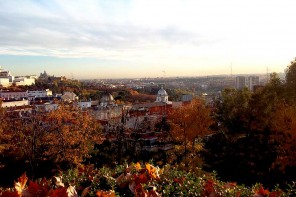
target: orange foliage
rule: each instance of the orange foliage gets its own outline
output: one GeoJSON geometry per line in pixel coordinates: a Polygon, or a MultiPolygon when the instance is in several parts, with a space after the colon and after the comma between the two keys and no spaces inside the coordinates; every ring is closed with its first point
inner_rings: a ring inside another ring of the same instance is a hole
{"type": "Polygon", "coordinates": [[[84,156],[87,156],[89,151],[89,145],[95,142],[100,142],[101,136],[100,129],[96,122],[88,113],[84,113],[75,108],[68,106],[63,106],[58,109],[49,113],[46,120],[48,123],[52,125],[51,132],[49,132],[43,142],[48,148],[45,154],[49,156],[54,156],[57,162],[62,161],[67,161],[77,163],[81,162],[84,156]]]}
{"type": "Polygon", "coordinates": [[[266,188],[265,190],[261,184],[259,188],[259,190],[258,188],[255,192],[255,194],[259,195],[263,197],[265,197],[269,196],[269,192],[270,193],[266,188]]]}
{"type": "Polygon", "coordinates": [[[272,140],[273,140],[280,144],[278,152],[279,153],[276,161],[274,165],[278,165],[283,170],[284,170],[286,166],[295,166],[296,164],[296,107],[282,104],[278,106],[276,112],[274,113],[273,120],[271,125],[273,132],[272,140]]]}
{"type": "Polygon", "coordinates": [[[169,119],[173,129],[173,135],[177,141],[181,141],[182,142],[187,141],[191,141],[193,144],[194,141],[197,137],[206,135],[211,133],[210,128],[209,130],[210,125],[214,122],[210,116],[210,109],[205,106],[201,100],[193,100],[191,104],[175,109],[173,109],[169,115],[169,119]]]}
{"type": "Polygon", "coordinates": [[[30,180],[28,185],[27,186],[28,179],[25,173],[18,179],[18,180],[15,184],[15,191],[10,191],[8,190],[1,193],[0,192],[0,196],[7,197],[24,197],[22,196],[29,197],[42,197],[46,196],[53,197],[68,197],[68,195],[67,188],[63,187],[58,188],[56,189],[52,189],[49,182],[48,181],[44,179],[39,183],[34,182],[30,180]]]}
{"type": "Polygon", "coordinates": [[[43,113],[36,112],[28,113],[23,116],[14,113],[6,114],[6,117],[0,127],[0,140],[1,140],[0,153],[2,148],[8,154],[25,159],[29,164],[33,172],[37,167],[39,161],[51,160],[57,163],[65,162],[67,164],[79,164],[84,158],[88,156],[89,149],[93,147],[94,143],[100,143],[102,138],[100,126],[94,118],[89,114],[81,111],[77,108],[72,106],[64,106],[60,105],[58,109],[50,112],[43,113]],[[2,131],[1,126],[5,127],[2,131]],[[3,124],[6,122],[10,124],[3,124]]]}
{"type": "Polygon", "coordinates": [[[115,192],[113,191],[97,191],[96,194],[97,197],[115,197],[115,192]]]}
{"type": "Polygon", "coordinates": [[[136,91],[131,89],[129,90],[130,94],[134,96],[134,95],[138,95],[140,94],[136,91]]]}
{"type": "Polygon", "coordinates": [[[25,173],[19,178],[18,177],[18,182],[15,182],[15,188],[18,194],[18,195],[22,196],[24,193],[26,184],[28,179],[25,173]]]}

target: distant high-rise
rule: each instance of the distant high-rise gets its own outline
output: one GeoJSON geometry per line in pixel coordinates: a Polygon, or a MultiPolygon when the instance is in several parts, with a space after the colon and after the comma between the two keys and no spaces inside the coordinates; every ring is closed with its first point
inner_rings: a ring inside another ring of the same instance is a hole
{"type": "Polygon", "coordinates": [[[236,89],[238,90],[242,90],[245,86],[246,88],[246,77],[244,76],[237,76],[236,79],[236,89]]]}
{"type": "Polygon", "coordinates": [[[254,86],[258,86],[260,84],[259,77],[260,76],[249,76],[248,78],[247,85],[249,89],[249,90],[254,91],[254,86]]]}
{"type": "Polygon", "coordinates": [[[260,84],[259,77],[260,76],[247,76],[249,77],[241,76],[237,76],[236,79],[236,88],[237,90],[241,90],[246,87],[251,91],[254,91],[254,86],[256,86],[260,84]]]}

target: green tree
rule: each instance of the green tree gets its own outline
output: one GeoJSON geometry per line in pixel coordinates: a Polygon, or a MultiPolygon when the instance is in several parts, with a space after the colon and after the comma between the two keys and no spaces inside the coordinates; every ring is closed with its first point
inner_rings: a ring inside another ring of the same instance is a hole
{"type": "Polygon", "coordinates": [[[264,87],[260,88],[253,93],[250,100],[249,105],[249,119],[250,125],[248,129],[253,132],[257,132],[270,131],[270,126],[272,121],[271,117],[275,112],[277,108],[279,103],[281,103],[285,102],[284,99],[284,85],[276,73],[272,73],[270,76],[270,80],[268,84],[264,87]]]}
{"type": "Polygon", "coordinates": [[[215,116],[217,120],[219,125],[219,129],[221,129],[226,132],[230,133],[234,136],[248,133],[249,122],[248,118],[250,105],[251,93],[246,87],[245,89],[241,90],[229,89],[225,89],[222,93],[222,98],[216,101],[216,107],[215,116]]]}

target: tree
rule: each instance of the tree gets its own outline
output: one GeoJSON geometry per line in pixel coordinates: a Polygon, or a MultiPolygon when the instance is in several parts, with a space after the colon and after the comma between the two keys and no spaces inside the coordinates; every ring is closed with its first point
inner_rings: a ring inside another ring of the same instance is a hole
{"type": "Polygon", "coordinates": [[[272,119],[271,128],[273,132],[271,140],[272,142],[277,144],[277,157],[274,163],[274,166],[278,166],[285,173],[286,168],[293,167],[295,168],[296,164],[296,107],[291,105],[283,104],[279,104],[276,111],[273,115],[272,119]]]}
{"type": "Polygon", "coordinates": [[[249,107],[248,111],[249,116],[248,118],[250,123],[248,128],[252,133],[257,132],[261,133],[267,130],[270,135],[270,126],[272,122],[272,116],[275,112],[277,108],[279,103],[284,103],[284,85],[276,73],[272,73],[270,76],[270,80],[268,84],[264,87],[257,90],[252,94],[249,103],[249,107]]]}
{"type": "Polygon", "coordinates": [[[221,129],[226,132],[231,133],[235,137],[239,135],[248,133],[249,122],[248,117],[248,111],[250,108],[249,104],[251,97],[251,92],[246,88],[242,90],[229,89],[225,89],[222,93],[222,98],[216,101],[215,117],[219,125],[219,129],[221,129]]]}
{"type": "Polygon", "coordinates": [[[2,155],[2,150],[5,149],[5,144],[4,142],[6,137],[5,134],[5,129],[7,122],[5,116],[6,118],[6,112],[1,106],[1,102],[2,102],[0,99],[0,118],[1,122],[0,127],[0,152],[2,155]]]}
{"type": "MultiPolygon", "coordinates": [[[[279,144],[274,142],[273,135],[272,126],[275,120],[275,115],[279,109],[279,103],[285,103],[284,96],[284,87],[282,81],[273,72],[270,82],[264,87],[260,88],[253,93],[245,89],[241,91],[237,90],[225,90],[222,94],[222,98],[217,103],[215,112],[216,118],[219,124],[217,132],[221,133],[208,140],[205,145],[206,151],[204,155],[205,161],[209,170],[217,170],[219,175],[227,179],[231,179],[235,181],[242,181],[245,183],[251,183],[264,177],[270,176],[274,171],[271,166],[275,161],[279,144]]],[[[266,177],[263,182],[270,184],[272,179],[266,177]]]]}
{"type": "Polygon", "coordinates": [[[100,125],[96,121],[88,112],[81,111],[75,107],[66,105],[60,107],[56,110],[49,113],[46,118],[45,121],[48,127],[47,131],[48,133],[42,143],[46,146],[47,152],[46,150],[45,155],[55,160],[55,162],[64,162],[72,164],[76,164],[82,162],[85,157],[89,156],[89,150],[93,148],[95,143],[100,142],[102,138],[100,125]]]}
{"type": "Polygon", "coordinates": [[[60,105],[57,110],[49,112],[38,112],[34,111],[31,113],[28,112],[22,115],[17,112],[6,114],[6,118],[5,121],[9,123],[5,125],[4,132],[5,130],[6,140],[0,140],[7,144],[4,151],[6,155],[12,154],[21,160],[24,159],[30,166],[31,175],[35,175],[37,171],[41,169],[41,164],[48,165],[54,163],[54,167],[61,165],[66,168],[77,164],[81,162],[88,156],[89,150],[93,149],[95,142],[101,141],[101,131],[100,126],[90,114],[81,111],[77,108],[73,106],[60,105]]]}
{"type": "Polygon", "coordinates": [[[175,140],[183,145],[184,147],[185,165],[188,166],[187,155],[188,144],[193,147],[195,143],[195,140],[199,137],[205,136],[211,132],[209,128],[213,122],[212,118],[210,116],[210,109],[204,105],[203,101],[197,99],[192,101],[189,105],[183,106],[179,108],[173,109],[169,115],[169,119],[172,131],[172,135],[175,140]]]}
{"type": "Polygon", "coordinates": [[[291,64],[287,67],[286,72],[286,83],[287,93],[287,98],[292,101],[295,101],[296,99],[296,57],[294,61],[291,61],[291,64]]]}

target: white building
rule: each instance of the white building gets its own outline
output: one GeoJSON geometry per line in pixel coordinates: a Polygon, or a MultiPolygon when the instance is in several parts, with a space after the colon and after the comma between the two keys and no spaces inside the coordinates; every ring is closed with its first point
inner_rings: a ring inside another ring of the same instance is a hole
{"type": "Polygon", "coordinates": [[[9,71],[6,71],[1,68],[1,65],[0,68],[0,86],[4,87],[8,87],[12,84],[9,82],[13,82],[11,80],[13,79],[9,71]]]}
{"type": "Polygon", "coordinates": [[[46,104],[38,104],[34,105],[36,111],[43,112],[49,112],[57,109],[58,108],[58,104],[44,103],[46,104]]]}
{"type": "Polygon", "coordinates": [[[15,77],[13,76],[8,76],[10,84],[11,85],[14,81],[15,77]]]}
{"type": "Polygon", "coordinates": [[[241,90],[246,87],[251,91],[254,91],[254,86],[259,85],[260,83],[259,76],[247,76],[249,77],[241,76],[237,76],[236,79],[236,88],[237,90],[241,90]]]}
{"type": "Polygon", "coordinates": [[[52,96],[52,91],[48,89],[44,90],[38,91],[28,91],[28,98],[29,100],[33,100],[35,98],[48,97],[52,96]]]}
{"type": "Polygon", "coordinates": [[[14,82],[16,86],[24,86],[29,85],[27,86],[35,84],[35,78],[30,76],[26,76],[28,77],[15,77],[14,82]]]}
{"type": "Polygon", "coordinates": [[[10,72],[5,70],[0,67],[0,86],[6,87],[10,86],[14,83],[17,86],[22,86],[31,85],[35,84],[35,79],[38,77],[36,76],[24,76],[14,77],[10,72]]]}
{"type": "Polygon", "coordinates": [[[4,87],[8,87],[12,84],[9,82],[9,78],[0,78],[0,86],[4,87]]]}
{"type": "Polygon", "coordinates": [[[75,93],[71,92],[64,92],[64,93],[61,97],[62,100],[65,101],[70,102],[78,100],[78,97],[75,93]]]}
{"type": "Polygon", "coordinates": [[[168,104],[171,104],[172,102],[168,100],[168,95],[166,91],[164,89],[162,85],[161,88],[158,92],[157,95],[155,103],[156,102],[160,102],[168,104]]]}
{"type": "Polygon", "coordinates": [[[82,102],[78,102],[78,106],[82,109],[84,109],[91,108],[92,104],[92,102],[90,101],[80,101],[82,102]]]}
{"type": "Polygon", "coordinates": [[[25,98],[27,98],[27,91],[6,91],[0,90],[0,98],[1,98],[5,100],[9,100],[13,99],[18,100],[25,98]]]}
{"type": "Polygon", "coordinates": [[[103,94],[100,100],[100,106],[104,107],[111,106],[115,106],[115,101],[113,97],[110,93],[107,92],[103,93],[103,94]]]}
{"type": "Polygon", "coordinates": [[[7,78],[12,75],[10,73],[9,71],[4,71],[6,70],[2,69],[1,65],[0,68],[0,78],[7,78]]]}
{"type": "Polygon", "coordinates": [[[254,86],[261,84],[260,83],[259,76],[249,76],[248,79],[247,84],[247,88],[248,86],[249,90],[254,91],[254,86]]]}
{"type": "Polygon", "coordinates": [[[97,120],[104,121],[111,123],[111,122],[115,123],[115,122],[119,123],[121,121],[122,113],[122,107],[118,106],[113,106],[115,107],[105,108],[106,107],[98,109],[100,110],[93,111],[93,114],[97,120]]]}
{"type": "Polygon", "coordinates": [[[29,105],[29,101],[27,100],[19,100],[17,101],[2,101],[1,107],[5,108],[8,107],[14,107],[21,106],[25,106],[29,105]]]}
{"type": "Polygon", "coordinates": [[[237,76],[236,79],[236,88],[237,90],[241,90],[246,87],[247,87],[246,78],[245,76],[237,76]]]}

